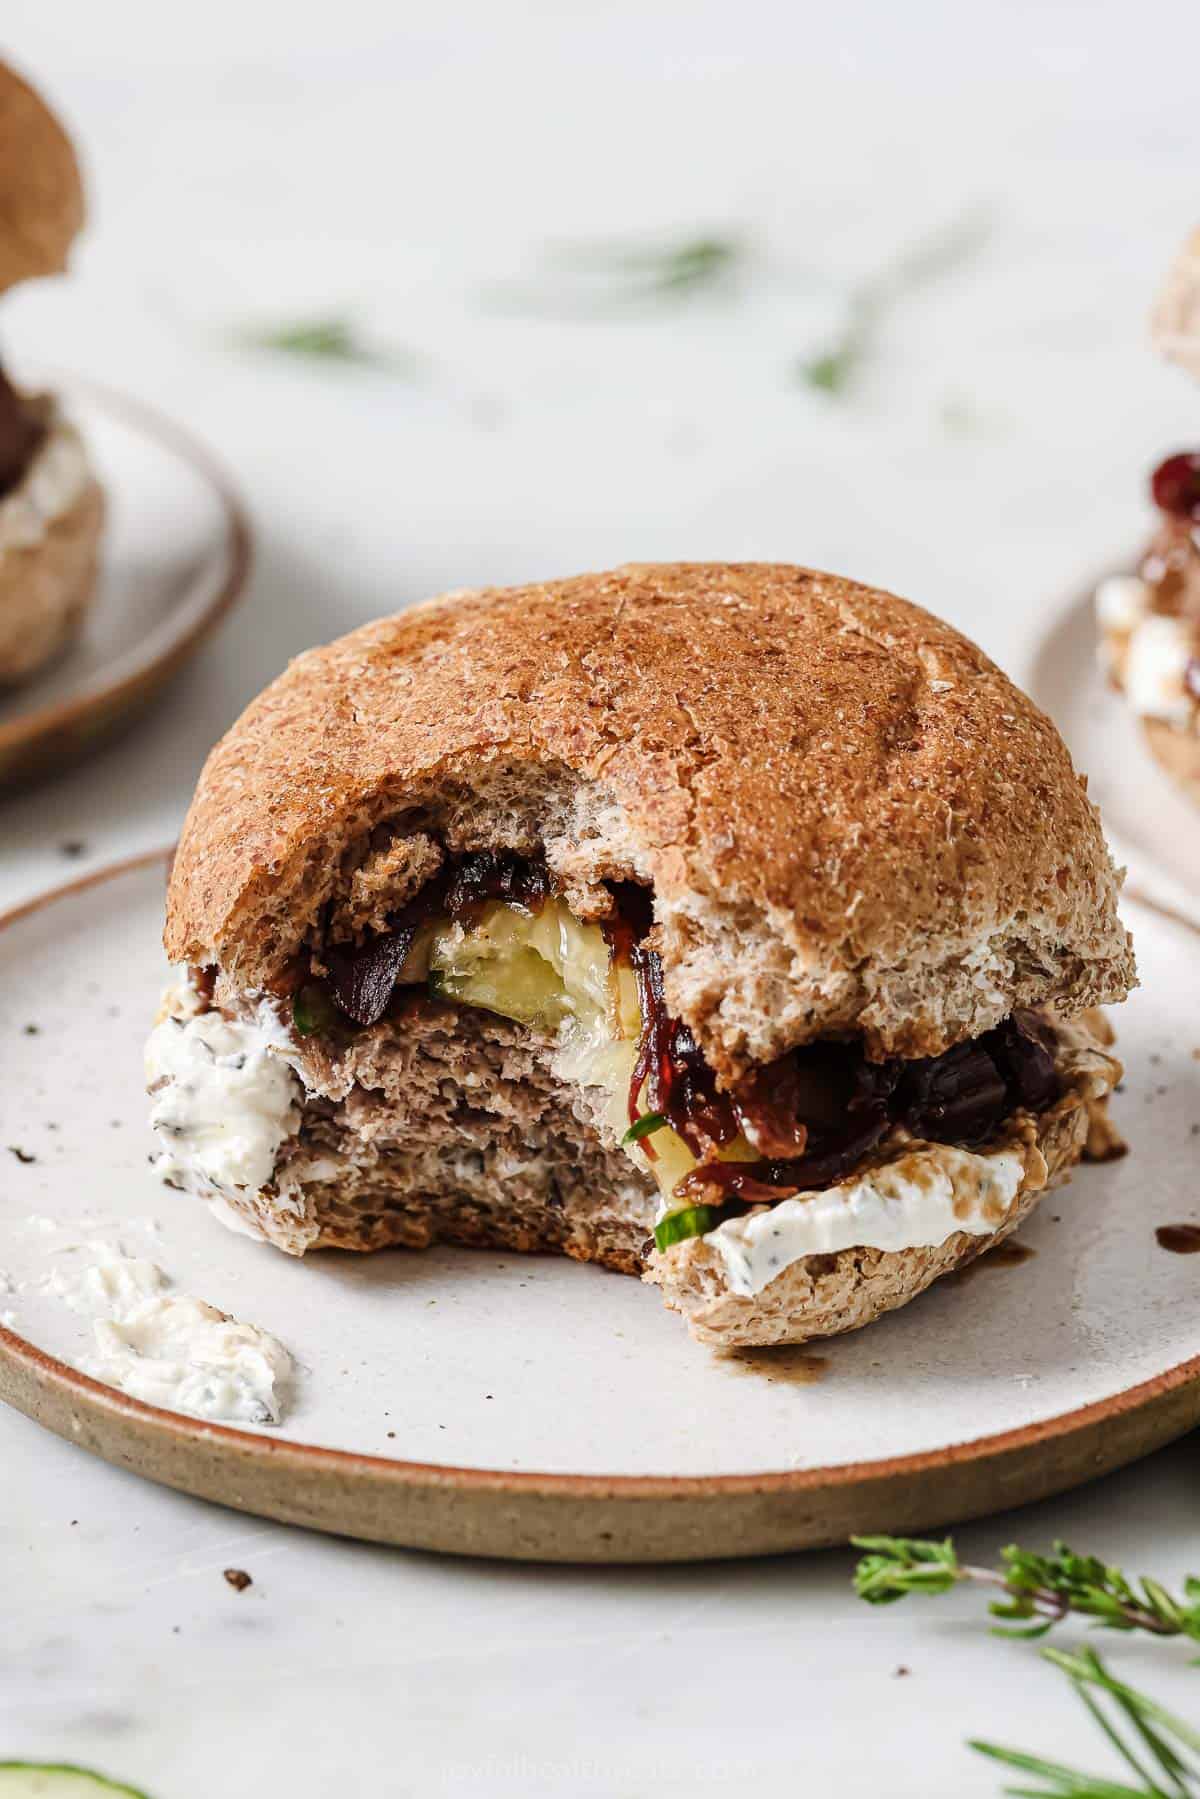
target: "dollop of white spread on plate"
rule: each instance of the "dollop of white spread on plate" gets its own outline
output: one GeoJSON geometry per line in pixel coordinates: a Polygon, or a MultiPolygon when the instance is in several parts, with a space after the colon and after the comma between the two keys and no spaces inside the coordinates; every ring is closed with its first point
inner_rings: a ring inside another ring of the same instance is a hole
{"type": "Polygon", "coordinates": [[[121,1316],[145,1299],[161,1292],[168,1284],[167,1277],[156,1264],[145,1258],[125,1256],[118,1247],[96,1242],[92,1247],[99,1260],[86,1266],[54,1267],[45,1283],[45,1290],[65,1303],[70,1309],[85,1315],[103,1314],[109,1316],[121,1316]]]}
{"type": "Polygon", "coordinates": [[[253,1324],[243,1323],[193,1295],[167,1293],[171,1280],[153,1261],[126,1255],[119,1243],[96,1241],[85,1246],[95,1259],[85,1264],[56,1265],[44,1284],[45,1290],[92,1320],[93,1353],[79,1362],[83,1372],[142,1401],[213,1422],[278,1424],[281,1420],[293,1367],[289,1353],[276,1338],[253,1324]]]}
{"type": "Polygon", "coordinates": [[[891,1251],[938,1245],[957,1232],[989,1236],[1003,1222],[1021,1185],[1025,1162],[1019,1150],[1010,1148],[983,1155],[944,1145],[924,1145],[839,1185],[785,1199],[768,1208],[723,1222],[703,1239],[722,1257],[730,1291],[746,1296],[757,1294],[790,1264],[808,1255],[837,1253],[856,1246],[891,1251]]]}
{"type": "Polygon", "coordinates": [[[1152,613],[1141,620],[1131,636],[1124,673],[1125,692],[1132,707],[1140,715],[1187,727],[1194,704],[1183,682],[1189,661],[1195,653],[1190,632],[1182,619],[1152,613]]]}
{"type": "Polygon", "coordinates": [[[271,1180],[281,1144],[298,1129],[303,1085],[281,1053],[287,1042],[282,1025],[265,1001],[253,1020],[227,1020],[218,1010],[185,1017],[169,1014],[153,1030],[146,1047],[146,1080],[154,1098],[150,1121],[163,1147],[155,1166],[164,1179],[207,1198],[260,1189],[271,1180]]]}
{"type": "Polygon", "coordinates": [[[21,482],[0,501],[0,551],[32,547],[42,541],[50,524],[67,513],[81,497],[92,477],[86,453],[78,432],[54,406],[49,419],[46,434],[21,482]]]}
{"type": "Polygon", "coordinates": [[[81,1364],[85,1372],[143,1402],[208,1420],[263,1425],[280,1423],[292,1361],[280,1341],[255,1325],[242,1323],[202,1300],[187,1294],[145,1297],[119,1315],[94,1322],[95,1353],[81,1364]]]}

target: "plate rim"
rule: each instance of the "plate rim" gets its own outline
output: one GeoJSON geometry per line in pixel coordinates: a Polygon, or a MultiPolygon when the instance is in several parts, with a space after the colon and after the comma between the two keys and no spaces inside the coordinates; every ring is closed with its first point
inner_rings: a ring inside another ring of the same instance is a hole
{"type": "MultiPolygon", "coordinates": [[[[1094,1443],[1097,1431],[1136,1419],[1150,1407],[1155,1421],[1173,1397],[1200,1383],[1200,1353],[1096,1401],[1030,1424],[905,1455],[803,1468],[714,1475],[592,1474],[487,1468],[428,1462],[306,1443],[287,1436],[269,1437],[150,1405],[93,1379],[0,1324],[0,1374],[6,1365],[33,1392],[64,1400],[98,1420],[162,1438],[170,1449],[211,1453],[223,1449],[241,1465],[254,1464],[266,1475],[287,1472],[395,1491],[459,1494],[466,1499],[505,1495],[517,1500],[629,1503],[832,1497],[954,1471],[986,1473],[1007,1458],[1023,1458],[1044,1444],[1094,1443]]],[[[990,1506],[983,1500],[944,1516],[935,1505],[920,1516],[945,1523],[1049,1495],[1098,1473],[1111,1471],[1183,1434],[1200,1422],[1200,1392],[1185,1418],[1173,1416],[1166,1430],[1150,1430],[1138,1447],[1114,1440],[1088,1451],[1088,1470],[1014,1496],[989,1479],[990,1506]]],[[[36,895],[0,913],[0,933],[44,909],[109,881],[170,862],[174,847],[139,852],[36,895]]],[[[336,1530],[327,1518],[227,1497],[201,1483],[203,1497],[216,1497],[251,1511],[336,1530]]],[[[670,1555],[629,1555],[619,1544],[597,1554],[510,1552],[525,1559],[666,1560],[670,1555]]],[[[62,1430],[0,1381],[0,1396],[58,1434],[84,1440],[76,1413],[62,1430]]],[[[847,1540],[829,1532],[736,1549],[732,1553],[757,1553],[847,1540]]],[[[427,1532],[377,1539],[471,1552],[470,1542],[437,1543],[427,1532]]],[[[1200,927],[1139,894],[1136,902],[1199,937],[1200,927]]],[[[84,1446],[127,1467],[130,1459],[93,1442],[84,1446]]],[[[195,1492],[184,1479],[170,1478],[165,1483],[195,1492]]],[[[696,1557],[731,1553],[707,1546],[696,1557]]],[[[482,1553],[506,1553],[492,1546],[482,1553]]]]}
{"type": "Polygon", "coordinates": [[[254,561],[254,536],[247,507],[224,464],[199,437],[157,407],[133,395],[82,376],[64,375],[55,382],[69,401],[72,391],[87,399],[119,421],[149,437],[196,473],[217,497],[223,518],[226,569],[216,592],[187,628],[159,651],[136,661],[125,673],[105,680],[103,674],[82,692],[56,700],[0,724],[0,756],[28,756],[46,740],[71,731],[91,714],[121,714],[147,682],[162,683],[195,651],[244,593],[254,561]]]}

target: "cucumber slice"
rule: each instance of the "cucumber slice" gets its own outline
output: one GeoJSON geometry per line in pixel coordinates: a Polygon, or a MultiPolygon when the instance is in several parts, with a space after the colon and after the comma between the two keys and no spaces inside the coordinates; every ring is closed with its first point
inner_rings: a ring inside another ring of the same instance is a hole
{"type": "Polygon", "coordinates": [[[568,1011],[561,981],[547,963],[532,951],[524,948],[496,961],[481,957],[475,961],[460,954],[454,966],[432,961],[428,979],[430,992],[436,996],[465,1003],[524,1023],[554,1030],[568,1011]]]}
{"type": "Polygon", "coordinates": [[[654,1235],[656,1246],[660,1252],[681,1241],[706,1234],[719,1223],[719,1212],[717,1208],[707,1205],[697,1205],[666,1214],[654,1227],[654,1235]]]}
{"type": "Polygon", "coordinates": [[[327,1033],[343,1021],[343,1015],[339,1013],[326,986],[320,982],[310,982],[301,988],[293,1000],[293,1022],[297,1034],[304,1037],[320,1033],[327,1033]]]}
{"type": "Polygon", "coordinates": [[[76,1766],[61,1764],[54,1765],[17,1762],[0,1762],[0,1799],[102,1799],[102,1795],[117,1795],[129,1799],[148,1799],[144,1793],[125,1784],[112,1781],[93,1771],[76,1766]]]}

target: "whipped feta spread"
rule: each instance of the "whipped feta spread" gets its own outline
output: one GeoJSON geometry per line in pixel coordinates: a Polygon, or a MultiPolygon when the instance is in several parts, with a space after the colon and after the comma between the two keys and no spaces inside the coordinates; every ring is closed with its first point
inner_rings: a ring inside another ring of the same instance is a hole
{"type": "Polygon", "coordinates": [[[265,1000],[252,1020],[228,1020],[218,1010],[179,1017],[177,1008],[156,1026],[146,1045],[146,1080],[154,1099],[150,1122],[163,1147],[155,1166],[164,1179],[208,1199],[262,1189],[272,1178],[281,1144],[298,1130],[303,1086],[282,1053],[288,1046],[286,1032],[265,1000]]]}
{"type": "Polygon", "coordinates": [[[149,1259],[125,1256],[119,1246],[97,1243],[91,1246],[99,1260],[83,1267],[54,1268],[45,1283],[45,1290],[65,1303],[70,1309],[85,1315],[121,1316],[144,1300],[161,1292],[168,1285],[167,1276],[149,1259]]]}
{"type": "Polygon", "coordinates": [[[1185,620],[1153,611],[1154,587],[1138,576],[1120,575],[1101,581],[1094,593],[1095,613],[1103,635],[1100,650],[1101,663],[1123,689],[1132,709],[1142,717],[1158,719],[1184,729],[1189,726],[1194,703],[1185,686],[1187,666],[1197,651],[1192,632],[1185,620]]]}
{"type": "Polygon", "coordinates": [[[1193,704],[1184,683],[1187,666],[1194,652],[1189,629],[1182,619],[1151,613],[1140,622],[1130,638],[1124,674],[1124,685],[1129,702],[1140,715],[1186,727],[1189,722],[1193,704]]]}
{"type": "Polygon", "coordinates": [[[143,1402],[211,1421],[264,1425],[280,1423],[292,1364],[288,1352],[278,1340],[256,1326],[240,1322],[202,1300],[188,1295],[160,1295],[143,1298],[116,1316],[97,1320],[93,1326],[95,1353],[81,1364],[83,1371],[143,1402]]]}
{"type": "Polygon", "coordinates": [[[1097,620],[1105,630],[1131,632],[1149,612],[1152,592],[1148,584],[1139,577],[1132,575],[1114,575],[1100,582],[1095,591],[1094,603],[1097,620]]]}
{"type": "Polygon", "coordinates": [[[43,1284],[44,1290],[91,1321],[93,1351],[79,1363],[82,1371],[145,1402],[214,1422],[279,1424],[293,1367],[290,1355],[278,1340],[255,1325],[240,1322],[195,1296],[168,1293],[170,1277],[149,1259],[126,1255],[120,1243],[95,1241],[83,1246],[95,1259],[85,1264],[57,1264],[43,1284]]]}
{"type": "Polygon", "coordinates": [[[0,501],[0,551],[32,547],[42,541],[50,524],[67,513],[81,497],[93,477],[79,432],[55,409],[51,413],[46,433],[20,483],[0,501]]]}
{"type": "Polygon", "coordinates": [[[1020,1189],[1026,1165],[1019,1149],[1008,1148],[983,1155],[944,1145],[927,1144],[837,1186],[782,1200],[771,1206],[722,1223],[703,1239],[722,1259],[731,1292],[755,1296],[790,1264],[812,1254],[832,1254],[857,1246],[889,1251],[939,1245],[956,1232],[989,1236],[1001,1225],[1020,1189]]]}

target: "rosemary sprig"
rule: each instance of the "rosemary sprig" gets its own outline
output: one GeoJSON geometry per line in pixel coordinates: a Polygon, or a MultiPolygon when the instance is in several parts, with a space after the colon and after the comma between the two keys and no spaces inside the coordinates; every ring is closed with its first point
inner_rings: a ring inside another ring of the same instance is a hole
{"type": "Polygon", "coordinates": [[[745,241],[733,236],[699,235],[667,240],[661,244],[626,242],[564,244],[550,248],[543,256],[543,269],[553,280],[534,287],[516,284],[491,290],[491,296],[508,310],[542,313],[592,314],[685,300],[704,292],[729,287],[746,266],[750,253],[745,241]]]}
{"type": "Polygon", "coordinates": [[[853,1538],[856,1547],[869,1551],[857,1565],[853,1582],[858,1595],[871,1604],[889,1604],[912,1594],[938,1595],[962,1583],[991,1587],[1005,1596],[989,1605],[990,1614],[999,1619],[1029,1621],[1020,1627],[998,1629],[997,1634],[1031,1637],[1042,1636],[1070,1614],[1092,1617],[1098,1627],[1200,1641],[1200,1580],[1191,1576],[1184,1582],[1184,1599],[1171,1595],[1160,1583],[1148,1577],[1133,1582],[1119,1569],[1093,1556],[1079,1555],[1058,1541],[1050,1554],[1040,1554],[1012,1545],[1001,1551],[1000,1568],[986,1568],[960,1562],[952,1540],[936,1541],[876,1536],[853,1538]]]}
{"type": "Polygon", "coordinates": [[[1093,1649],[1085,1649],[1074,1655],[1046,1647],[1041,1654],[1068,1676],[1072,1686],[1138,1783],[1136,1787],[1085,1773],[1035,1755],[975,1739],[968,1746],[1003,1765],[1045,1781],[1046,1785],[1009,1787],[1004,1790],[1018,1799],[1195,1799],[1200,1792],[1200,1732],[1148,1696],[1113,1677],[1093,1649]]]}
{"type": "Polygon", "coordinates": [[[897,257],[891,265],[850,291],[842,328],[819,353],[801,359],[796,366],[796,378],[805,385],[835,396],[846,393],[874,348],[876,335],[889,310],[907,295],[961,267],[979,250],[987,235],[987,224],[978,214],[970,214],[948,230],[915,243],[897,257]]]}

